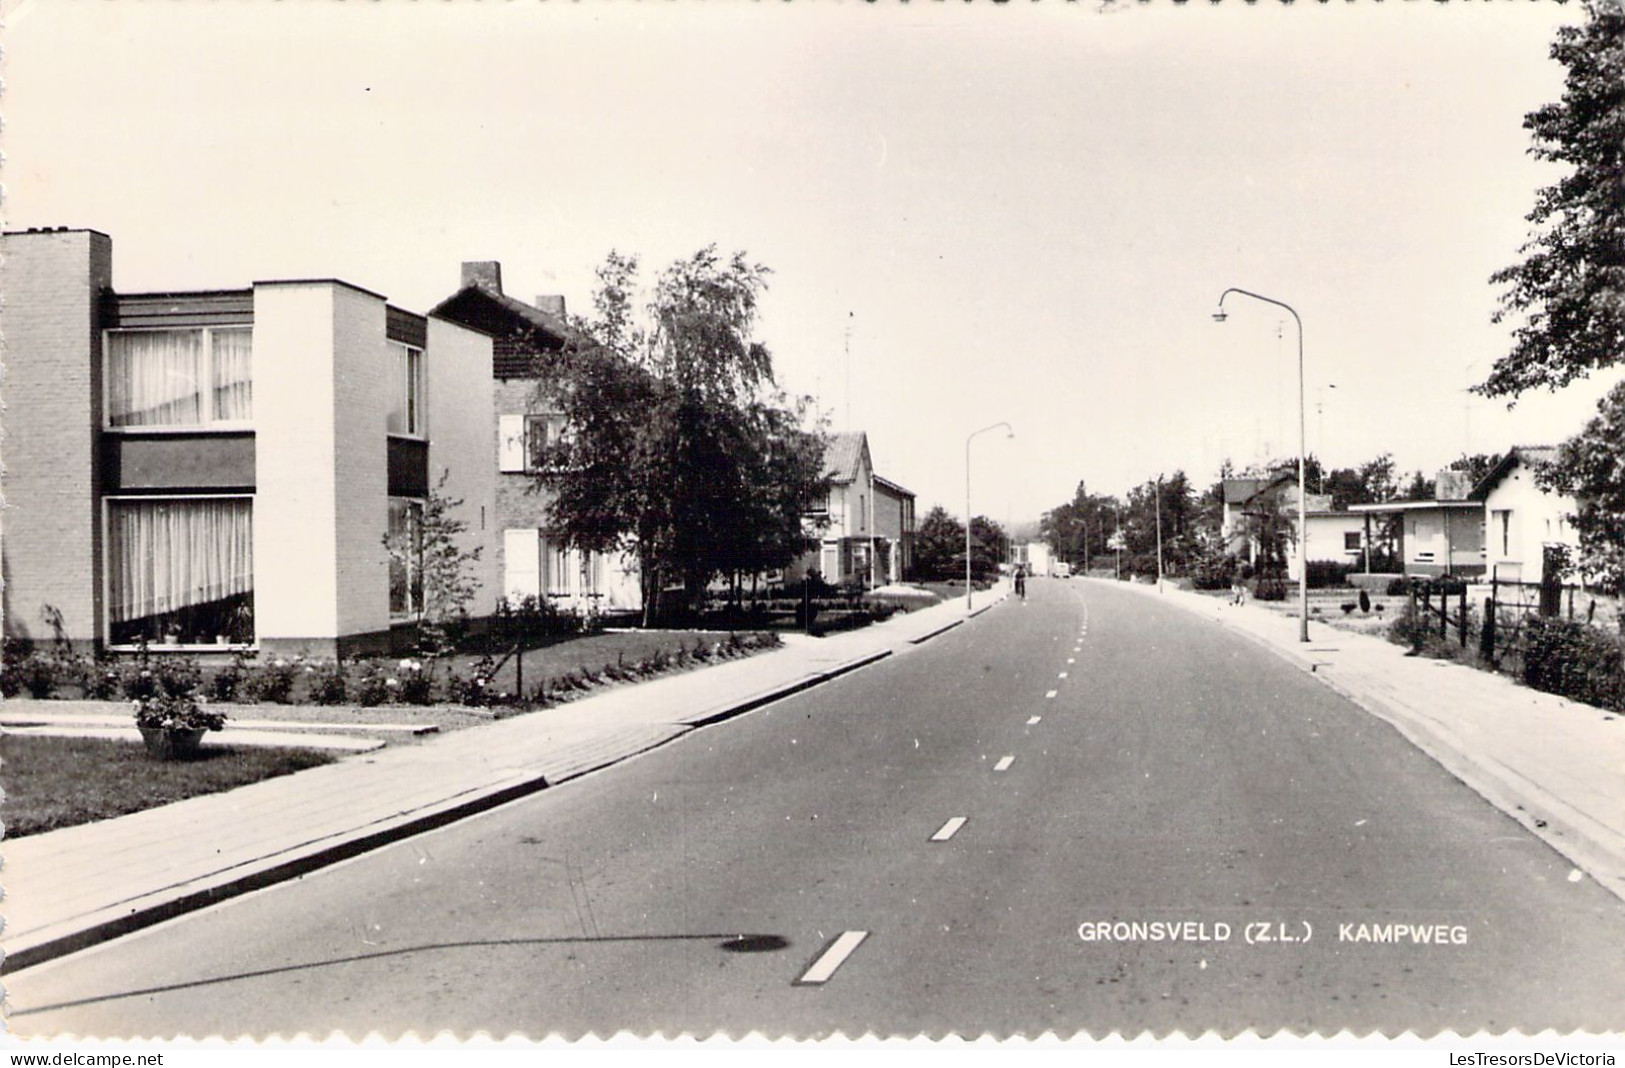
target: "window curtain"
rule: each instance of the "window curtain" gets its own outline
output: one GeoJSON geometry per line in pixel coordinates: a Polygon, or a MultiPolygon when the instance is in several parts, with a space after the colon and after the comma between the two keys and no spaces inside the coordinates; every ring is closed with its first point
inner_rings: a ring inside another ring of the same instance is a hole
{"type": "Polygon", "coordinates": [[[391,342],[390,392],[391,402],[386,428],[391,433],[416,435],[422,432],[422,352],[399,343],[391,342]]]}
{"type": "Polygon", "coordinates": [[[250,592],[253,588],[252,501],[243,499],[196,500],[112,501],[110,521],[112,592],[111,616],[115,623],[145,618],[250,592]]]}
{"type": "Polygon", "coordinates": [[[202,371],[203,339],[200,330],[122,332],[109,334],[108,377],[109,425],[116,426],[196,425],[203,421],[202,371]]]}
{"type": "Polygon", "coordinates": [[[217,330],[211,333],[212,376],[214,396],[214,420],[249,420],[252,416],[252,331],[245,329],[217,330]]]}

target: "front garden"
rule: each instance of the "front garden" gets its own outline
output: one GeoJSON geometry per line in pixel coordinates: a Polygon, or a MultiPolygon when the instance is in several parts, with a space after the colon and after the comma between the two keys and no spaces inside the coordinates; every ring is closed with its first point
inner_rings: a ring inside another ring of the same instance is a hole
{"type": "Polygon", "coordinates": [[[244,650],[230,655],[155,654],[147,651],[120,657],[89,657],[60,646],[38,649],[10,648],[0,682],[0,691],[9,697],[134,701],[150,695],[152,679],[170,673],[165,664],[185,663],[198,672],[197,692],[207,702],[219,704],[305,705],[373,707],[449,705],[507,711],[546,707],[608,683],[625,682],[732,659],[780,646],[780,639],[772,633],[695,630],[606,632],[547,639],[520,652],[460,652],[441,657],[331,659],[298,655],[261,656],[244,650]]]}

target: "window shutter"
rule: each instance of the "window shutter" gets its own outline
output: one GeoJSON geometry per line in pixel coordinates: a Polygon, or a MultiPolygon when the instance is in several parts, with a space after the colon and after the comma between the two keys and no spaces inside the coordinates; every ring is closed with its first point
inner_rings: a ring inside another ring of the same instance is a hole
{"type": "Polygon", "coordinates": [[[499,471],[504,472],[523,472],[525,468],[525,418],[520,415],[500,415],[499,420],[499,471]]]}
{"type": "Polygon", "coordinates": [[[542,597],[541,576],[541,544],[538,530],[533,529],[509,529],[504,531],[504,592],[509,601],[517,603],[527,597],[538,598],[542,597]]]}

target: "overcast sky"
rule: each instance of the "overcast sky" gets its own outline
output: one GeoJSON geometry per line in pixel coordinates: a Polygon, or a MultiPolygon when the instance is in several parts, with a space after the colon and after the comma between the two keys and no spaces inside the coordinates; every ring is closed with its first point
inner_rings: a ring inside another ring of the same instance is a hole
{"type": "Polygon", "coordinates": [[[1270,306],[1232,297],[1225,325],[1209,318],[1224,287],[1244,287],[1293,304],[1304,318],[1310,449],[1340,467],[1392,451],[1402,469],[1434,469],[1461,454],[1562,439],[1589,416],[1600,382],[1505,406],[1465,395],[1509,344],[1487,276],[1517,259],[1535,189],[1556,174],[1528,158],[1522,115],[1561,94],[1562,70],[1546,56],[1554,28],[1584,16],[1574,3],[1458,3],[1136,6],[942,4],[120,4],[6,3],[5,226],[84,225],[113,235],[116,289],[225,288],[276,277],[339,276],[422,312],[455,290],[462,259],[499,259],[511,294],[563,293],[576,311],[588,308],[594,266],[614,247],[658,266],[709,243],[742,250],[774,270],[761,328],[787,389],[818,395],[837,429],[868,430],[879,472],[958,514],[964,510],[966,435],[1005,419],[1017,433],[976,439],[973,511],[1021,521],[1069,499],[1078,481],[1109,494],[1179,468],[1205,488],[1226,455],[1240,464],[1297,450],[1296,338],[1291,320],[1270,306]]]}

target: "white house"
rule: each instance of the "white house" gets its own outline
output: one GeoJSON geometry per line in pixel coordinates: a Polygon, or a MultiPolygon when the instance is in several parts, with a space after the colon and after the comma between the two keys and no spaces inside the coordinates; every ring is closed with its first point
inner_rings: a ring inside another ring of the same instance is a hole
{"type": "Polygon", "coordinates": [[[1535,468],[1556,458],[1557,448],[1549,446],[1515,446],[1472,490],[1471,499],[1481,503],[1485,530],[1484,559],[1486,573],[1497,578],[1540,584],[1550,555],[1564,547],[1572,553],[1579,544],[1572,522],[1577,503],[1570,497],[1549,492],[1536,485],[1535,468]]]}

